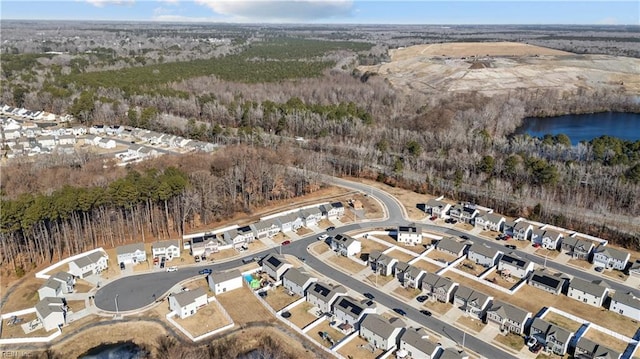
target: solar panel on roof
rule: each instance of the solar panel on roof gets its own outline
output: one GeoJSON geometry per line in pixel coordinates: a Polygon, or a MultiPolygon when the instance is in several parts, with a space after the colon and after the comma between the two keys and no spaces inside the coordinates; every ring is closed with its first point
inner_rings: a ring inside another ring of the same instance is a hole
{"type": "Polygon", "coordinates": [[[269,262],[272,266],[277,267],[281,265],[281,261],[275,257],[274,258],[273,256],[268,259],[268,264],[269,262]]]}

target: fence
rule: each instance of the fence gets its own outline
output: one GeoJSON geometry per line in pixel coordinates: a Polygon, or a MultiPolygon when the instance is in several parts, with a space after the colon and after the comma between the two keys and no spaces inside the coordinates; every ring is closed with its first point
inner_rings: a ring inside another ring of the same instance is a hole
{"type": "Polygon", "coordinates": [[[338,350],[349,342],[353,339],[359,335],[359,333],[358,331],[354,331],[345,337],[333,346],[332,345],[331,350],[336,351],[338,350]]]}
{"type": "Polygon", "coordinates": [[[15,344],[24,344],[43,343],[47,343],[54,339],[62,334],[61,330],[59,328],[56,332],[47,337],[38,337],[20,338],[4,339],[0,339],[0,345],[15,344]]]}
{"type": "Polygon", "coordinates": [[[543,319],[547,313],[552,312],[556,313],[581,324],[587,324],[589,325],[585,333],[591,329],[597,330],[627,343],[633,343],[638,342],[631,338],[608,329],[579,317],[576,316],[553,307],[549,307],[542,317],[543,319]]]}
{"type": "Polygon", "coordinates": [[[292,213],[296,213],[300,211],[300,210],[304,210],[310,208],[319,207],[326,204],[330,204],[327,202],[321,202],[323,203],[318,203],[301,207],[294,209],[277,213],[275,214],[269,215],[262,217],[260,217],[260,220],[266,220],[286,215],[292,213]]]}
{"type": "Polygon", "coordinates": [[[199,237],[202,237],[206,235],[212,235],[224,232],[230,230],[235,229],[239,227],[238,225],[231,225],[229,226],[209,231],[196,233],[185,235],[182,236],[183,240],[186,240],[199,237]]]}
{"type": "Polygon", "coordinates": [[[35,276],[36,278],[45,279],[49,279],[50,275],[45,274],[57,268],[74,260],[92,253],[99,251],[101,251],[105,253],[102,247],[100,247],[95,249],[75,255],[60,261],[36,273],[35,276]]]}

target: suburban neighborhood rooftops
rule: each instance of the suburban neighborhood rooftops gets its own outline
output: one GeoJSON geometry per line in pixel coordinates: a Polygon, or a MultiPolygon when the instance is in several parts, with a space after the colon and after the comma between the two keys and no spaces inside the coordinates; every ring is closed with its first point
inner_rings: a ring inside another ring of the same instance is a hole
{"type": "Polygon", "coordinates": [[[262,263],[271,269],[275,271],[282,267],[288,263],[283,256],[276,254],[271,253],[264,258],[262,263]]]}
{"type": "Polygon", "coordinates": [[[419,350],[424,354],[429,355],[434,352],[438,345],[432,342],[427,339],[429,335],[424,328],[408,328],[403,334],[401,338],[406,343],[419,350]]]}
{"type": "Polygon", "coordinates": [[[570,287],[580,291],[584,293],[590,294],[597,297],[601,297],[605,295],[605,294],[608,289],[606,283],[600,280],[592,281],[587,281],[583,279],[577,277],[572,279],[570,283],[570,287]]]}
{"type": "Polygon", "coordinates": [[[103,256],[107,256],[103,252],[97,251],[95,252],[94,252],[76,259],[74,261],[79,268],[87,267],[88,266],[99,262],[99,261],[103,256]]]}
{"type": "Polygon", "coordinates": [[[440,359],[464,359],[469,358],[468,354],[467,354],[463,351],[464,352],[459,352],[456,348],[450,347],[448,347],[443,350],[439,358],[440,359]]]}
{"type": "Polygon", "coordinates": [[[406,271],[410,278],[417,278],[418,275],[420,275],[420,273],[425,272],[423,269],[412,265],[410,265],[406,271]]]}
{"type": "Polygon", "coordinates": [[[559,289],[563,284],[566,279],[562,277],[562,273],[552,273],[548,272],[543,269],[538,269],[533,272],[530,281],[535,282],[555,290],[559,289]]]}
{"type": "Polygon", "coordinates": [[[426,206],[429,207],[433,208],[436,207],[444,207],[448,204],[446,202],[439,200],[435,199],[431,199],[426,202],[426,206]]]}
{"type": "Polygon", "coordinates": [[[584,351],[593,355],[593,358],[602,359],[617,359],[620,357],[621,353],[615,351],[603,345],[594,342],[586,337],[582,336],[577,342],[576,347],[584,351]]]}
{"type": "Polygon", "coordinates": [[[511,252],[503,255],[500,260],[502,262],[508,263],[515,266],[519,268],[526,268],[530,263],[530,261],[519,257],[516,253],[512,252],[511,252]]]}
{"type": "Polygon", "coordinates": [[[438,242],[436,246],[439,250],[443,250],[454,253],[458,253],[460,252],[465,248],[466,244],[461,242],[459,242],[455,239],[451,237],[446,237],[444,238],[443,238],[438,242]]]}
{"type": "Polygon", "coordinates": [[[35,308],[37,312],[42,318],[46,318],[51,314],[57,312],[64,312],[64,302],[63,298],[53,297],[46,297],[36,304],[35,308]]]}
{"type": "Polygon", "coordinates": [[[290,268],[284,273],[283,278],[297,285],[302,287],[308,280],[312,278],[309,274],[297,268],[290,268]]]}
{"type": "Polygon", "coordinates": [[[494,300],[488,312],[496,312],[500,317],[508,319],[518,323],[524,323],[530,314],[529,312],[505,302],[498,300],[494,300]]]}
{"type": "Polygon", "coordinates": [[[342,296],[337,300],[336,305],[341,310],[347,313],[356,318],[360,316],[364,309],[370,307],[375,307],[375,303],[371,301],[365,302],[365,303],[358,301],[353,298],[349,296],[342,296]],[[367,303],[371,303],[371,305],[367,305],[367,303]]]}
{"type": "Polygon", "coordinates": [[[398,232],[401,233],[418,233],[420,232],[420,228],[418,226],[414,225],[410,226],[399,226],[398,228],[398,232]]]}
{"type": "Polygon", "coordinates": [[[52,275],[51,278],[59,280],[59,281],[68,282],[72,280],[73,280],[73,275],[67,272],[61,271],[52,275]]]}
{"type": "Polygon", "coordinates": [[[273,219],[269,219],[265,220],[262,220],[258,222],[253,224],[254,228],[259,231],[261,230],[268,229],[275,227],[277,227],[276,221],[273,219]]]}
{"type": "Polygon", "coordinates": [[[490,247],[482,243],[474,243],[469,249],[469,253],[473,252],[488,258],[494,258],[500,251],[496,248],[490,247]]]}
{"type": "Polygon", "coordinates": [[[485,220],[486,221],[492,223],[498,223],[504,219],[504,216],[494,213],[488,213],[483,216],[485,220]]]}
{"type": "Polygon", "coordinates": [[[640,310],[640,298],[634,295],[634,293],[630,292],[626,292],[621,290],[617,290],[614,294],[612,298],[612,300],[626,305],[630,307],[635,308],[640,310]]]}
{"type": "Polygon", "coordinates": [[[376,250],[372,250],[369,255],[369,260],[381,265],[387,265],[391,263],[391,262],[395,260],[395,258],[389,256],[381,252],[376,250]]]}
{"type": "Polygon", "coordinates": [[[344,208],[344,204],[343,206],[342,202],[332,202],[331,205],[331,207],[336,208],[344,208]]]}
{"type": "Polygon", "coordinates": [[[202,296],[206,296],[206,292],[204,288],[200,287],[195,289],[178,293],[172,295],[177,302],[180,307],[184,307],[194,302],[196,298],[198,298],[202,296]]]}
{"type": "Polygon", "coordinates": [[[50,278],[40,287],[43,288],[50,288],[55,290],[56,291],[60,290],[61,287],[63,283],[60,281],[53,279],[55,278],[50,278]]]}
{"type": "Polygon", "coordinates": [[[125,246],[120,246],[116,248],[116,254],[119,255],[130,253],[132,253],[138,250],[144,252],[145,250],[144,243],[132,243],[134,244],[123,245],[125,246]]]}
{"type": "Polygon", "coordinates": [[[456,297],[462,298],[465,300],[467,305],[474,307],[479,307],[483,304],[486,303],[489,298],[489,296],[464,285],[460,285],[456,291],[455,294],[456,297]]]}
{"type": "Polygon", "coordinates": [[[408,270],[410,266],[407,262],[399,261],[398,260],[395,267],[397,272],[404,272],[408,270]]]}
{"type": "Polygon", "coordinates": [[[154,248],[166,248],[172,246],[178,247],[179,249],[179,241],[177,240],[163,240],[153,243],[152,246],[154,248]]]}
{"type": "Polygon", "coordinates": [[[398,328],[401,328],[403,325],[402,321],[396,318],[396,320],[389,320],[379,315],[375,314],[368,314],[362,322],[361,326],[369,330],[375,334],[383,338],[389,338],[394,331],[398,328]]]}
{"type": "Polygon", "coordinates": [[[550,323],[540,318],[536,317],[533,321],[531,327],[541,332],[545,336],[552,334],[554,335],[556,339],[563,343],[567,343],[570,338],[572,333],[564,329],[550,323]]]}
{"type": "Polygon", "coordinates": [[[525,230],[531,226],[532,226],[531,224],[525,221],[520,221],[515,223],[513,228],[517,231],[524,230],[525,230]]]}
{"type": "Polygon", "coordinates": [[[428,272],[423,276],[422,282],[430,286],[435,289],[436,288],[443,288],[447,292],[455,283],[451,279],[443,277],[434,273],[428,272]]]}
{"type": "Polygon", "coordinates": [[[327,301],[332,298],[335,294],[340,293],[346,293],[346,289],[340,285],[335,287],[330,286],[324,283],[316,282],[310,288],[309,292],[326,302],[327,301]]]}
{"type": "Polygon", "coordinates": [[[342,234],[338,234],[333,237],[333,241],[341,244],[347,247],[352,243],[356,241],[356,239],[348,235],[342,234]]]}
{"type": "Polygon", "coordinates": [[[236,269],[232,270],[223,272],[215,272],[210,274],[211,278],[214,283],[221,283],[241,276],[241,273],[236,269]]]}
{"type": "Polygon", "coordinates": [[[607,257],[615,259],[621,261],[627,261],[630,255],[628,252],[624,251],[614,248],[600,245],[597,249],[596,247],[595,253],[601,253],[607,256],[607,257]]]}

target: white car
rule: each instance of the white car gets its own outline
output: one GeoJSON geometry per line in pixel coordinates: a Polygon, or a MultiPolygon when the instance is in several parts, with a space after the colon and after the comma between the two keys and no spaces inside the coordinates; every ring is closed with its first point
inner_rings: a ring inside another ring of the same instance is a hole
{"type": "Polygon", "coordinates": [[[172,267],[167,267],[166,270],[168,272],[174,272],[178,270],[178,267],[176,266],[170,266],[172,267]]]}
{"type": "Polygon", "coordinates": [[[537,339],[534,337],[529,337],[529,338],[526,343],[527,346],[530,347],[531,347],[537,344],[537,339]]]}
{"type": "Polygon", "coordinates": [[[326,240],[329,236],[326,234],[322,234],[324,235],[321,235],[316,239],[321,240],[326,240]]]}

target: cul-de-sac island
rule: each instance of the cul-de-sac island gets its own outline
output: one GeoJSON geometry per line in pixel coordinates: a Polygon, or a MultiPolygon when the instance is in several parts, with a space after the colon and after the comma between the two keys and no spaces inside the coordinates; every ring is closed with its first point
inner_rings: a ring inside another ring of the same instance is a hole
{"type": "MultiPolygon", "coordinates": [[[[524,358],[640,359],[640,51],[637,46],[640,26],[399,25],[237,24],[174,22],[27,21],[2,19],[2,83],[0,98],[0,259],[1,291],[0,358],[283,358],[405,359],[524,358]]],[[[105,10],[120,6],[143,10],[144,4],[97,1],[64,6],[105,10]]],[[[328,2],[285,2],[292,12],[311,3],[315,12],[328,2]]],[[[268,1],[254,3],[269,18],[268,1]]]]}

